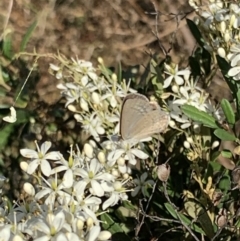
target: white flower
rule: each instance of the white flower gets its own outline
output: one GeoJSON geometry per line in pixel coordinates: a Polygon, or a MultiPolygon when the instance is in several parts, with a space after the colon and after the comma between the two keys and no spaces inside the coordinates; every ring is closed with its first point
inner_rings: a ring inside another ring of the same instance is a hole
{"type": "Polygon", "coordinates": [[[45,142],[41,145],[41,149],[39,149],[39,147],[37,143],[36,144],[38,151],[36,151],[29,149],[21,149],[20,152],[22,156],[29,158],[33,159],[32,160],[29,164],[27,169],[27,173],[31,175],[31,173],[32,175],[40,164],[40,166],[42,172],[45,176],[49,176],[51,173],[51,167],[48,161],[48,159],[51,160],[58,160],[60,159],[60,155],[59,152],[55,152],[55,151],[47,153],[47,152],[51,146],[51,142],[45,142]]]}
{"type": "Polygon", "coordinates": [[[60,160],[55,162],[55,164],[61,164],[53,169],[52,168],[51,174],[57,173],[59,172],[66,171],[65,175],[64,176],[68,179],[64,181],[64,185],[70,187],[72,186],[73,182],[73,178],[75,174],[75,171],[80,167],[83,162],[83,160],[80,153],[77,154],[79,155],[75,155],[73,152],[72,147],[71,149],[70,156],[67,162],[61,154],[59,155],[61,156],[60,160]],[[74,155],[74,158],[73,156],[74,155]]]}
{"type": "Polygon", "coordinates": [[[173,101],[173,104],[180,105],[188,104],[194,106],[200,110],[204,111],[206,110],[205,101],[207,96],[202,93],[200,93],[195,90],[193,90],[188,87],[182,87],[181,85],[179,93],[182,96],[179,96],[179,98],[173,101]]]}
{"type": "MultiPolygon", "coordinates": [[[[128,161],[128,164],[135,165],[136,165],[137,162],[136,157],[143,160],[148,158],[149,157],[147,154],[140,150],[136,148],[132,148],[133,146],[131,143],[130,145],[128,141],[120,141],[120,148],[117,148],[117,149],[110,152],[108,156],[109,165],[112,166],[116,163],[116,162],[121,156],[126,160],[128,161]]],[[[120,169],[123,169],[123,165],[119,166],[120,169]]]]}
{"type": "Polygon", "coordinates": [[[99,226],[93,226],[90,230],[86,238],[86,241],[96,241],[98,236],[99,236],[101,230],[99,226]]]}
{"type": "Polygon", "coordinates": [[[83,178],[75,185],[75,187],[78,193],[84,193],[85,187],[89,184],[92,189],[91,191],[93,195],[95,195],[101,198],[104,194],[104,190],[101,183],[106,182],[112,181],[115,179],[114,176],[108,173],[104,173],[102,170],[102,167],[98,160],[94,158],[94,159],[91,160],[90,165],[88,165],[84,168],[79,168],[75,173],[83,178]]]}
{"type": "Polygon", "coordinates": [[[1,236],[0,240],[3,241],[8,241],[12,240],[11,237],[11,232],[12,226],[10,225],[5,225],[1,227],[0,228],[0,238],[1,236]]]}
{"type": "Polygon", "coordinates": [[[85,116],[83,117],[79,115],[76,115],[74,116],[77,121],[82,123],[83,126],[82,127],[90,133],[96,141],[100,141],[100,139],[99,135],[101,135],[105,133],[105,129],[102,126],[102,122],[97,113],[93,113],[89,118],[89,116],[85,116]]]}
{"type": "Polygon", "coordinates": [[[38,192],[35,196],[36,199],[38,200],[42,198],[47,195],[48,195],[44,203],[47,205],[54,205],[56,197],[60,203],[66,202],[70,202],[71,198],[71,196],[63,190],[65,189],[63,188],[69,188],[69,183],[73,181],[71,180],[70,182],[68,179],[65,175],[69,175],[69,169],[65,174],[61,183],[60,184],[55,176],[55,179],[50,179],[47,181],[46,181],[43,179],[48,186],[48,187],[43,186],[41,191],[38,192]]]}
{"type": "Polygon", "coordinates": [[[240,66],[237,66],[232,68],[228,71],[228,75],[231,77],[233,77],[233,79],[237,81],[240,80],[240,66]]]}
{"type": "Polygon", "coordinates": [[[173,68],[169,65],[166,64],[165,67],[167,71],[164,72],[169,75],[170,75],[166,80],[165,78],[164,82],[163,88],[165,88],[169,87],[172,81],[175,80],[175,82],[177,85],[181,85],[185,82],[184,81],[183,77],[180,77],[186,75],[186,74],[190,74],[190,70],[186,69],[184,70],[178,71],[178,65],[175,66],[175,68],[173,68]]]}
{"type": "Polygon", "coordinates": [[[83,75],[81,80],[83,84],[84,85],[85,85],[90,81],[96,81],[98,78],[97,74],[95,73],[96,71],[94,67],[93,67],[91,62],[83,60],[79,60],[79,59],[76,60],[72,58],[73,64],[74,62],[75,70],[83,75]]]}
{"type": "MultiPolygon", "coordinates": [[[[65,229],[69,229],[69,225],[65,222],[65,216],[62,210],[60,213],[59,211],[56,215],[52,213],[47,214],[46,218],[44,219],[39,219],[34,226],[35,229],[39,231],[39,236],[38,239],[34,239],[37,240],[42,240],[46,241],[51,240],[54,236],[58,236],[60,232],[63,228],[65,229]],[[40,236],[42,233],[44,235],[40,236]]],[[[60,239],[55,239],[58,240],[60,241],[60,239]]]]}
{"type": "Polygon", "coordinates": [[[66,99],[67,101],[65,105],[66,108],[69,104],[70,104],[76,101],[76,102],[79,101],[79,100],[81,96],[81,88],[79,84],[73,83],[67,83],[65,84],[61,84],[57,85],[57,88],[62,90],[61,93],[66,99]]]}
{"type": "Polygon", "coordinates": [[[206,112],[209,113],[216,119],[220,122],[222,122],[225,118],[222,108],[220,107],[215,106],[209,99],[208,103],[206,103],[206,112]]]}
{"type": "Polygon", "coordinates": [[[122,98],[120,97],[125,97],[126,95],[123,90],[121,86],[119,85],[114,81],[111,85],[112,89],[111,91],[108,86],[106,86],[108,90],[108,92],[104,95],[102,96],[101,100],[103,100],[107,99],[111,106],[111,107],[115,108],[116,107],[118,102],[117,103],[117,99],[122,98]]]}
{"type": "Polygon", "coordinates": [[[105,210],[110,206],[113,206],[117,204],[119,200],[127,200],[128,198],[127,194],[126,193],[126,189],[123,187],[121,182],[117,181],[114,184],[113,182],[112,191],[111,189],[110,197],[104,202],[102,207],[104,211],[105,210]]]}
{"type": "Polygon", "coordinates": [[[189,119],[186,115],[184,115],[180,108],[180,106],[176,104],[173,104],[171,101],[169,104],[169,109],[171,110],[170,113],[170,117],[175,120],[179,123],[183,124],[180,126],[182,130],[183,129],[187,128],[192,125],[191,124],[191,123],[189,119]]]}
{"type": "Polygon", "coordinates": [[[218,1],[215,3],[209,4],[209,8],[210,12],[206,12],[206,11],[201,13],[201,16],[206,19],[205,23],[203,24],[207,27],[210,28],[210,25],[211,27],[214,20],[214,19],[218,21],[225,19],[223,14],[227,12],[228,11],[227,9],[223,9],[223,2],[219,1],[218,1]]]}
{"type": "Polygon", "coordinates": [[[149,175],[145,172],[140,176],[142,177],[133,180],[133,182],[134,182],[136,186],[134,190],[133,190],[131,194],[133,198],[134,197],[138,194],[138,193],[141,189],[141,191],[144,195],[145,193],[146,186],[152,186],[154,185],[154,181],[152,180],[146,180],[148,176],[149,175]]]}
{"type": "MultiPolygon", "coordinates": [[[[18,206],[11,211],[8,217],[10,220],[14,220],[14,219],[16,215],[16,219],[18,223],[19,222],[25,219],[25,220],[30,219],[32,218],[32,214],[38,210],[39,209],[38,204],[34,201],[33,201],[29,203],[23,203],[22,205],[18,206]]],[[[16,203],[16,205],[20,205],[18,204],[16,203]]]]}
{"type": "Polygon", "coordinates": [[[231,63],[232,68],[233,67],[236,66],[240,64],[240,44],[235,44],[231,46],[230,51],[230,52],[227,56],[231,63]]]}
{"type": "Polygon", "coordinates": [[[99,208],[99,206],[102,202],[101,199],[90,195],[87,197],[85,199],[82,193],[77,193],[76,197],[77,201],[75,203],[77,206],[77,212],[80,211],[82,211],[86,213],[87,215],[93,219],[96,224],[98,222],[97,219],[95,212],[97,212],[99,208]]]}

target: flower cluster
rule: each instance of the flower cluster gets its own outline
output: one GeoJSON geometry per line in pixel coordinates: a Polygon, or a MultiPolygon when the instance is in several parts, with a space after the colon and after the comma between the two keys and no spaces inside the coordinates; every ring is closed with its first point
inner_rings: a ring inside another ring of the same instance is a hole
{"type": "MultiPolygon", "coordinates": [[[[114,74],[110,75],[107,72],[105,76],[98,76],[95,69],[89,61],[71,59],[72,61],[68,61],[68,64],[65,63],[65,67],[61,67],[51,64],[50,69],[58,79],[66,78],[66,75],[69,76],[67,81],[58,85],[62,95],[66,98],[66,105],[71,111],[75,112],[74,118],[82,124],[83,129],[91,135],[95,140],[99,141],[102,134],[109,135],[117,134],[118,130],[115,129],[116,124],[119,120],[119,111],[121,100],[128,92],[137,92],[129,87],[130,83],[126,84],[123,80],[120,85],[117,80],[117,76],[114,74]],[[67,70],[68,74],[59,74],[67,70]]],[[[103,60],[99,58],[100,68],[104,72],[103,60]]]]}
{"type": "Polygon", "coordinates": [[[195,126],[199,124],[199,123],[191,121],[181,110],[181,106],[185,104],[191,105],[195,107],[200,110],[210,114],[219,121],[223,120],[223,114],[221,108],[217,108],[214,103],[212,103],[208,97],[208,94],[201,88],[197,85],[197,81],[194,81],[190,74],[191,73],[189,69],[182,70],[175,72],[179,68],[165,64],[166,74],[168,77],[165,79],[163,87],[164,88],[171,86],[173,98],[168,102],[168,106],[170,110],[170,116],[172,120],[169,124],[173,127],[178,123],[181,129],[185,129],[189,127],[193,124],[195,126]]]}
{"type": "Polygon", "coordinates": [[[37,151],[26,149],[21,149],[21,154],[30,160],[21,162],[21,168],[30,175],[37,177],[38,185],[34,186],[29,183],[24,183],[24,190],[28,195],[32,201],[24,204],[16,204],[9,213],[4,223],[6,224],[7,220],[11,220],[11,224],[3,226],[0,230],[0,236],[9,240],[14,237],[20,237],[13,240],[22,240],[25,235],[35,240],[66,240],[83,241],[108,240],[112,235],[107,231],[101,231],[100,221],[98,217],[100,212],[107,209],[108,207],[116,205],[119,201],[128,200],[127,192],[129,191],[125,186],[127,180],[122,181],[117,177],[116,173],[105,159],[103,152],[100,151],[93,142],[85,144],[82,153],[77,148],[76,151],[71,150],[68,160],[65,159],[61,153],[56,151],[48,152],[51,146],[51,142],[44,142],[39,149],[37,144],[37,151]],[[15,235],[11,230],[14,225],[15,235]]]}
{"type": "Polygon", "coordinates": [[[210,1],[202,6],[196,4],[196,1],[189,0],[190,5],[195,8],[199,15],[198,24],[201,29],[202,29],[202,33],[205,33],[204,37],[204,41],[205,47],[208,51],[214,53],[218,53],[221,57],[226,59],[230,63],[232,68],[229,70],[228,75],[232,77],[235,80],[240,80],[240,54],[239,56],[240,45],[239,38],[240,34],[239,30],[240,22],[240,6],[238,2],[216,0],[214,1],[210,1]]]}

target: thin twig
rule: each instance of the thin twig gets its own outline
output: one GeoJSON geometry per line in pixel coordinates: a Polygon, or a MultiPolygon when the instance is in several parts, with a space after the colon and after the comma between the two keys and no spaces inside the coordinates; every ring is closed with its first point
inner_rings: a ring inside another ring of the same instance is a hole
{"type": "Polygon", "coordinates": [[[163,181],[164,193],[167,200],[174,209],[177,216],[181,223],[189,232],[196,241],[200,241],[197,237],[192,231],[189,226],[184,223],[181,218],[177,210],[177,208],[171,201],[169,197],[167,192],[166,183],[164,182],[163,181]]]}
{"type": "Polygon", "coordinates": [[[30,68],[30,72],[29,72],[27,77],[24,82],[16,98],[15,98],[13,106],[15,106],[16,103],[24,88],[27,82],[30,77],[31,74],[35,67],[36,62],[37,64],[38,57],[36,57],[36,58],[31,69],[30,68]]]}
{"type": "Polygon", "coordinates": [[[143,213],[142,219],[141,222],[136,228],[135,234],[135,238],[137,238],[141,228],[144,223],[145,219],[147,214],[146,213],[150,204],[152,198],[154,194],[156,187],[158,181],[156,181],[153,187],[151,195],[148,200],[145,210],[143,213]]]}

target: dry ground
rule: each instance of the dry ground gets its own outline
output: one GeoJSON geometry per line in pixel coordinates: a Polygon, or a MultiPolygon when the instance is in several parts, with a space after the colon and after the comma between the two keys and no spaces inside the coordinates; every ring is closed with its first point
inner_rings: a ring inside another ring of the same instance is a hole
{"type": "MultiPolygon", "coordinates": [[[[31,24],[37,19],[37,27],[27,47],[27,51],[32,52],[34,48],[39,53],[55,53],[58,51],[69,57],[76,57],[91,61],[97,65],[96,61],[99,56],[103,58],[107,66],[115,66],[120,60],[124,67],[146,64],[151,53],[156,53],[163,56],[162,50],[159,46],[159,41],[167,50],[171,48],[170,54],[174,61],[186,66],[188,56],[192,53],[195,43],[186,25],[186,18],[192,19],[195,14],[189,6],[186,0],[116,0],[105,0],[101,1],[95,0],[42,0],[38,1],[24,0],[13,0],[12,9],[10,4],[11,0],[0,0],[0,26],[5,26],[12,30],[15,51],[19,51],[19,45],[24,35],[31,24]],[[7,15],[10,16],[6,26],[7,15]],[[157,32],[159,40],[156,37],[157,32]]],[[[56,89],[56,81],[47,74],[48,66],[48,62],[44,58],[39,64],[41,75],[41,80],[37,88],[40,95],[44,101],[51,103],[55,101],[58,96],[56,89]]],[[[218,79],[215,84],[219,85],[218,79]]]]}

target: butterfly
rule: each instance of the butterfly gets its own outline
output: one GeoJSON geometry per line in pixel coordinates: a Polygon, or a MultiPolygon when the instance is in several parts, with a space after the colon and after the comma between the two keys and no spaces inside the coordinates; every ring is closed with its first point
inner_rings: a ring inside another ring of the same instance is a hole
{"type": "Polygon", "coordinates": [[[164,132],[167,128],[169,121],[169,116],[167,112],[162,111],[160,107],[157,103],[153,102],[149,102],[148,98],[143,95],[137,93],[127,94],[123,101],[120,118],[120,134],[123,140],[129,140],[134,142],[149,137],[154,134],[164,132]]]}

